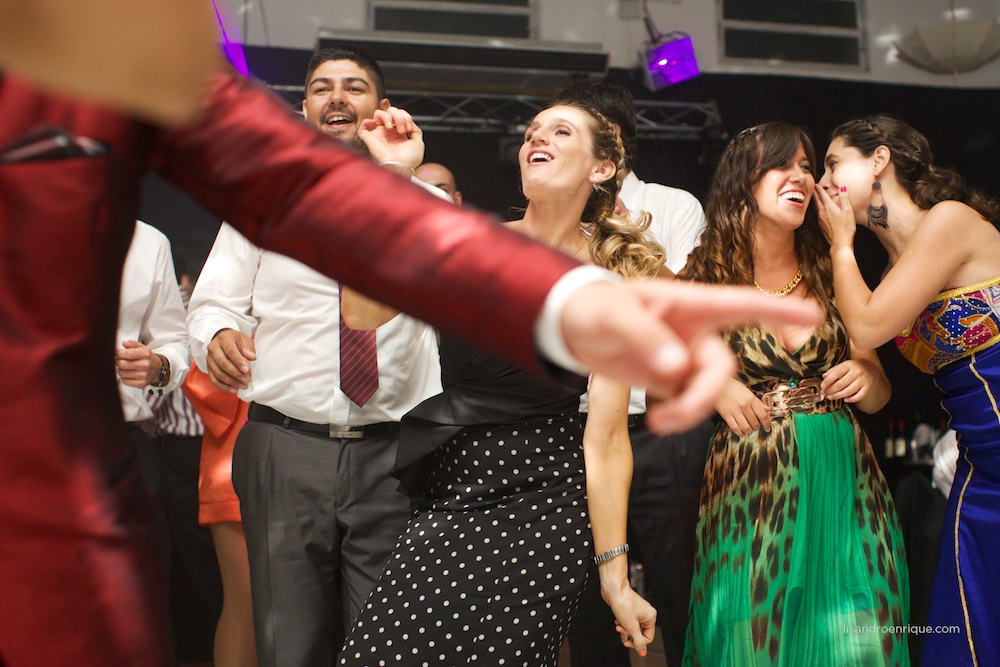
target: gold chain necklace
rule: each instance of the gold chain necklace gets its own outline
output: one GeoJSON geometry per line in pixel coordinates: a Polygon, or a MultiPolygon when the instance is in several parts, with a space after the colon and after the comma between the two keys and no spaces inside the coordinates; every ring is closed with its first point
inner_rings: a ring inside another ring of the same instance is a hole
{"type": "Polygon", "coordinates": [[[781,297],[786,295],[794,289],[799,283],[803,277],[802,266],[800,264],[796,273],[790,281],[783,287],[775,291],[770,291],[765,289],[754,279],[754,284],[757,289],[764,294],[773,297],[781,297]]]}

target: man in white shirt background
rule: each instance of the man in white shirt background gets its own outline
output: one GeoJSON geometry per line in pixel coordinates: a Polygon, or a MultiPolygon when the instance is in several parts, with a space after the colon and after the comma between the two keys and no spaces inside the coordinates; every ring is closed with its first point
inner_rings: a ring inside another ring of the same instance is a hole
{"type": "MultiPolygon", "coordinates": [[[[248,550],[259,665],[329,665],[341,648],[345,630],[367,596],[410,515],[410,502],[389,472],[395,462],[399,418],[413,406],[442,390],[435,333],[428,325],[401,314],[374,331],[375,382],[359,394],[347,386],[347,343],[340,319],[341,286],[299,262],[256,247],[224,223],[204,267],[192,299],[188,327],[195,359],[217,385],[238,391],[250,403],[249,420],[236,440],[232,480],[238,493],[248,550]]],[[[377,162],[410,178],[423,156],[423,143],[418,129],[399,145],[387,146],[366,134],[363,126],[379,112],[383,122],[407,124],[409,115],[388,106],[378,65],[367,55],[351,49],[323,49],[309,64],[303,112],[308,123],[370,155],[377,162]]]]}
{"type": "Polygon", "coordinates": [[[153,413],[146,399],[146,391],[151,390],[163,394],[173,391],[183,382],[190,364],[185,327],[185,311],[175,276],[169,242],[164,234],[144,222],[136,221],[135,230],[123,269],[117,337],[122,346],[115,351],[115,363],[118,375],[119,390],[126,422],[136,423],[152,418],[153,413]]]}
{"type": "MultiPolygon", "coordinates": [[[[137,221],[123,268],[116,338],[120,346],[114,352],[119,393],[134,457],[144,483],[154,501],[155,537],[158,553],[162,560],[161,579],[148,584],[168,590],[171,586],[171,520],[161,504],[162,483],[161,452],[155,451],[151,433],[155,430],[152,398],[169,400],[182,383],[190,366],[190,358],[185,327],[185,309],[177,282],[169,241],[163,233],[142,221],[137,221]]],[[[177,637],[175,624],[175,650],[179,649],[187,657],[186,637],[177,637]]]]}
{"type": "MultiPolygon", "coordinates": [[[[631,564],[643,566],[644,593],[657,610],[668,665],[680,665],[683,654],[695,547],[695,535],[703,471],[713,425],[708,419],[689,432],[661,437],[649,431],[642,416],[646,409],[645,392],[633,388],[629,409],[629,431],[634,457],[634,469],[629,501],[628,532],[631,564]]],[[[685,190],[641,181],[632,170],[638,150],[636,116],[633,97],[625,88],[604,82],[578,82],[558,94],[556,99],[575,100],[598,110],[617,126],[624,148],[627,173],[618,198],[633,215],[647,210],[651,216],[649,234],[666,249],[666,266],[675,274],[683,268],[691,251],[697,244],[705,225],[704,212],[698,199],[685,190]]],[[[591,578],[569,633],[573,667],[630,667],[630,657],[614,630],[613,614],[601,598],[596,576],[591,578]]],[[[586,411],[586,396],[580,410],[586,411]]]]}

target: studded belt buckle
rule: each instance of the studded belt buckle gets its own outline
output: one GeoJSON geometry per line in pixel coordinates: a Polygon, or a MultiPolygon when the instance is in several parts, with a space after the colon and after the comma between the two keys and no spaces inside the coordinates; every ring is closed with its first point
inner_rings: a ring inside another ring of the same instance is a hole
{"type": "Polygon", "coordinates": [[[820,388],[822,379],[816,378],[809,378],[799,381],[779,384],[772,390],[763,394],[760,399],[769,409],[772,418],[781,418],[790,413],[804,413],[811,412],[824,398],[820,388]]]}

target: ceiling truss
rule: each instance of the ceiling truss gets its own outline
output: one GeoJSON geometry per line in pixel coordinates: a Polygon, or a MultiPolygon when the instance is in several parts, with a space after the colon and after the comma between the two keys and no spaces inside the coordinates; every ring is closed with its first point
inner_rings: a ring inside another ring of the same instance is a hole
{"type": "MultiPolygon", "coordinates": [[[[514,95],[391,90],[387,92],[394,104],[408,111],[424,132],[444,132],[509,136],[522,135],[529,121],[549,99],[544,97],[514,95]]],[[[714,101],[701,103],[668,101],[636,100],[637,134],[640,139],[670,141],[725,141],[726,134],[720,113],[714,101]]],[[[277,90],[290,98],[301,100],[302,86],[274,86],[277,90]]]]}

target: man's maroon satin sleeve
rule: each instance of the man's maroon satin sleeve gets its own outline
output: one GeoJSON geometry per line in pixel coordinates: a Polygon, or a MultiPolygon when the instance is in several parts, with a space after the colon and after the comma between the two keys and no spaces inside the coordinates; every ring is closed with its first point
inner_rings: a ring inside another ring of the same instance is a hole
{"type": "Polygon", "coordinates": [[[152,167],[262,247],[291,256],[342,282],[478,346],[499,353],[527,367],[539,368],[532,328],[552,285],[575,264],[564,256],[501,227],[494,219],[441,201],[323,135],[297,118],[284,103],[258,84],[227,72],[213,77],[200,120],[193,125],[161,137],[152,167]]]}

